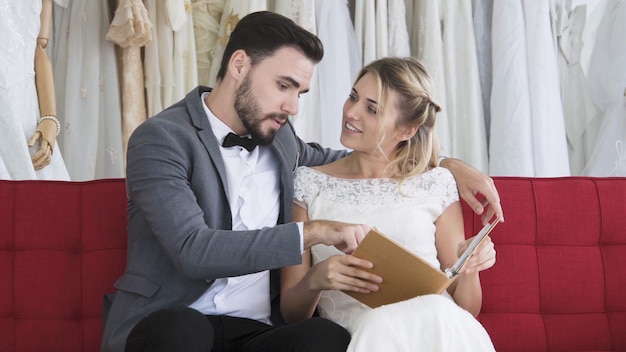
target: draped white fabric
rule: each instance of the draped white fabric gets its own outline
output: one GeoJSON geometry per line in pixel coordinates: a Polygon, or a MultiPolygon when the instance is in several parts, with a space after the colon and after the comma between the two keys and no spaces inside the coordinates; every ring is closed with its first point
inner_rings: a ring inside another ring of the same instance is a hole
{"type": "Polygon", "coordinates": [[[491,36],[492,24],[493,0],[473,0],[473,21],[474,33],[476,40],[476,44],[477,60],[483,108],[487,146],[489,146],[490,132],[489,128],[491,119],[490,104],[492,85],[492,49],[491,36]]]}
{"type": "Polygon", "coordinates": [[[528,64],[528,77],[530,92],[533,145],[534,176],[545,177],[566,176],[570,175],[568,154],[564,119],[560,93],[558,66],[556,57],[557,45],[553,38],[549,1],[522,1],[526,33],[528,64]]]}
{"type": "Polygon", "coordinates": [[[196,50],[191,4],[187,1],[181,0],[144,0],[152,25],[152,38],[157,38],[146,45],[145,50],[145,81],[147,100],[147,108],[148,116],[153,116],[181,99],[198,84],[196,50]]]}
{"type": "Polygon", "coordinates": [[[571,7],[571,0],[568,0],[558,8],[559,12],[557,30],[559,41],[559,64],[561,97],[567,138],[571,173],[575,175],[580,175],[587,162],[591,147],[588,142],[591,134],[587,130],[591,122],[597,114],[597,109],[593,101],[587,78],[581,62],[583,45],[583,37],[587,15],[587,6],[571,7]]]}
{"type": "Polygon", "coordinates": [[[486,138],[483,109],[475,42],[473,31],[472,11],[470,2],[464,1],[453,3],[443,1],[443,51],[446,86],[446,104],[444,108],[448,110],[450,141],[449,145],[445,146],[445,151],[449,156],[461,159],[480,170],[486,172],[488,163],[486,138]]]}
{"type": "Polygon", "coordinates": [[[110,16],[108,5],[103,2],[70,0],[66,9],[55,5],[55,45],[52,57],[57,101],[57,111],[64,128],[58,138],[70,178],[75,181],[83,181],[100,178],[124,177],[124,166],[121,119],[121,106],[117,64],[114,44],[104,39],[109,26],[110,16]]]}
{"type": "Polygon", "coordinates": [[[535,172],[533,161],[531,110],[528,81],[528,65],[523,13],[521,1],[496,1],[493,6],[492,39],[492,92],[490,106],[491,110],[489,174],[494,175],[506,175],[533,176],[535,172]]]}
{"type": "Polygon", "coordinates": [[[598,31],[590,62],[588,75],[593,99],[600,112],[599,116],[600,128],[594,142],[590,159],[583,171],[583,175],[596,176],[626,176],[626,156],[624,148],[626,141],[626,1],[616,0],[608,0],[598,31]]]}
{"type": "MultiPolygon", "coordinates": [[[[437,130],[439,141],[444,150],[448,150],[452,144],[450,135],[448,106],[446,96],[447,90],[445,68],[443,64],[444,58],[441,25],[442,12],[439,2],[424,0],[416,0],[411,6],[407,6],[407,24],[409,27],[409,34],[410,46],[412,55],[421,60],[429,71],[433,81],[435,89],[435,96],[437,101],[443,108],[437,118],[437,130]]],[[[443,153],[449,155],[447,151],[443,153]]]]}

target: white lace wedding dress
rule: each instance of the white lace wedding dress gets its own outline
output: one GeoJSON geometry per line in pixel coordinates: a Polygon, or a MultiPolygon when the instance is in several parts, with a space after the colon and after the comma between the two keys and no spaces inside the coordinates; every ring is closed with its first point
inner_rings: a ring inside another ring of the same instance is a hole
{"type": "MultiPolygon", "coordinates": [[[[376,227],[411,250],[434,266],[439,267],[435,244],[435,221],[449,205],[460,199],[453,176],[447,169],[437,167],[432,170],[408,179],[399,187],[397,181],[386,179],[345,179],[333,177],[307,167],[299,167],[295,175],[295,202],[307,209],[309,219],[323,219],[365,224],[376,227]]],[[[368,307],[340,291],[328,291],[322,293],[318,307],[321,316],[333,320],[348,329],[353,336],[349,351],[400,351],[417,350],[440,351],[489,351],[494,349],[487,333],[477,320],[468,312],[457,306],[448,294],[424,296],[374,309],[368,307]]],[[[318,244],[312,248],[314,264],[340,252],[333,247],[318,244]]]]}

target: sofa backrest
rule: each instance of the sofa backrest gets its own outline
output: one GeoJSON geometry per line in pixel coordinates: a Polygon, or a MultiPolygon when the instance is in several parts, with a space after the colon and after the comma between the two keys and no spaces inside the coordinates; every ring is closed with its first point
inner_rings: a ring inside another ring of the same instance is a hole
{"type": "Polygon", "coordinates": [[[0,181],[0,351],[98,351],[102,333],[102,307],[104,294],[114,290],[112,284],[124,271],[126,256],[126,207],[125,184],[123,179],[82,182],[29,181],[0,181]]]}
{"type": "MultiPolygon", "coordinates": [[[[481,273],[483,292],[483,306],[479,318],[491,336],[497,351],[626,351],[626,178],[514,178],[496,177],[495,182],[501,196],[501,201],[505,214],[505,222],[497,226],[491,234],[497,253],[497,262],[494,267],[481,273]]],[[[474,233],[481,228],[480,219],[464,204],[466,233],[474,233]]]]}
{"type": "MultiPolygon", "coordinates": [[[[496,177],[495,181],[501,195],[506,221],[495,228],[491,236],[496,245],[497,264],[481,274],[484,304],[479,318],[491,336],[497,351],[561,351],[584,350],[626,351],[626,178],[514,178],[496,177]]],[[[102,304],[104,294],[114,291],[113,283],[124,271],[126,256],[126,197],[124,179],[81,182],[29,181],[0,181],[0,351],[98,351],[102,332],[102,304]]],[[[482,227],[479,219],[463,202],[465,227],[468,235],[475,233],[482,227]]]]}

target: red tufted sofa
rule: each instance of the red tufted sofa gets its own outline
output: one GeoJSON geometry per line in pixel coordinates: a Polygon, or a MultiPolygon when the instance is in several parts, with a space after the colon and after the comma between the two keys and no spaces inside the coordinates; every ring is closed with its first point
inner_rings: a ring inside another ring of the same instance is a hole
{"type": "MultiPolygon", "coordinates": [[[[626,351],[626,178],[500,178],[495,178],[505,212],[506,222],[498,226],[491,235],[498,252],[498,261],[495,267],[481,274],[484,291],[484,304],[479,318],[490,334],[498,351],[626,351]]],[[[98,351],[101,337],[103,295],[114,290],[113,283],[123,271],[125,263],[126,202],[124,179],[82,182],[24,181],[0,181],[0,352],[17,351],[98,351]]],[[[464,207],[466,233],[475,233],[481,226],[479,219],[464,207]]]]}

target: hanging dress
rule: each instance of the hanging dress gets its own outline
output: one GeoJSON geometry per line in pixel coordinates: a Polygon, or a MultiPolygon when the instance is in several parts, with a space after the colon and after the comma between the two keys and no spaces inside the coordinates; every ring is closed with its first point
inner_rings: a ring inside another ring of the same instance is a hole
{"type": "Polygon", "coordinates": [[[404,0],[388,0],[388,53],[390,56],[405,57],[411,56],[408,30],[406,20],[407,16],[406,9],[406,5],[404,0]]]}
{"type": "Polygon", "coordinates": [[[196,42],[196,52],[198,84],[208,86],[211,66],[219,31],[220,20],[223,12],[225,0],[192,0],[192,10],[195,44],[196,42]]]}
{"type": "Polygon", "coordinates": [[[377,37],[384,34],[376,32],[376,4],[374,1],[360,0],[356,0],[354,6],[354,30],[356,35],[356,39],[361,60],[361,66],[366,65],[377,58],[377,37]]]}
{"type": "Polygon", "coordinates": [[[104,39],[110,23],[109,7],[105,2],[70,0],[65,8],[60,6],[55,7],[55,41],[53,58],[57,99],[57,108],[63,128],[59,140],[71,179],[75,181],[83,181],[101,178],[118,178],[124,176],[124,168],[121,117],[121,106],[117,62],[114,45],[110,42],[104,39]]]}
{"type": "Polygon", "coordinates": [[[473,21],[474,33],[476,44],[477,60],[481,90],[485,127],[485,131],[487,142],[487,149],[490,141],[489,128],[491,119],[490,102],[492,87],[491,34],[492,28],[493,6],[493,1],[489,0],[475,0],[473,3],[473,21]]]}
{"type": "Polygon", "coordinates": [[[420,60],[426,67],[432,78],[435,91],[435,99],[442,108],[437,118],[437,135],[444,155],[451,156],[450,152],[452,143],[450,135],[449,118],[446,96],[446,78],[444,64],[444,57],[441,26],[442,16],[441,2],[426,0],[417,0],[407,4],[407,16],[408,18],[407,23],[409,32],[410,46],[412,55],[420,60]]]}
{"type": "Polygon", "coordinates": [[[556,53],[557,47],[552,35],[550,5],[548,1],[522,1],[524,14],[527,46],[529,92],[530,94],[533,150],[534,176],[541,177],[570,176],[569,159],[566,137],[565,124],[560,93],[560,86],[556,53]]]}
{"type": "Polygon", "coordinates": [[[601,177],[608,176],[624,176],[626,159],[623,145],[626,141],[626,34],[626,1],[608,0],[603,19],[599,27],[593,52],[591,56],[588,77],[591,88],[592,95],[601,115],[601,121],[600,128],[593,147],[591,156],[583,172],[584,175],[601,177]]]}
{"type": "Polygon", "coordinates": [[[587,78],[581,63],[581,51],[585,44],[582,39],[586,19],[587,9],[586,5],[581,5],[571,10],[571,0],[567,0],[560,10],[558,27],[559,63],[561,95],[568,145],[571,175],[580,175],[587,162],[587,156],[591,147],[588,147],[588,136],[587,129],[591,121],[597,114],[597,110],[593,101],[587,78]]]}
{"type": "Polygon", "coordinates": [[[182,99],[191,90],[197,86],[198,82],[197,75],[196,46],[194,35],[191,1],[187,0],[145,0],[145,6],[149,15],[149,19],[152,24],[152,40],[145,48],[145,80],[148,116],[152,116],[182,99]]]}
{"type": "Polygon", "coordinates": [[[533,141],[532,131],[530,89],[528,79],[528,69],[524,15],[521,2],[517,1],[495,1],[493,5],[492,34],[492,80],[490,140],[489,151],[489,174],[495,176],[527,176],[531,177],[535,175],[533,141]]]}
{"type": "Polygon", "coordinates": [[[448,155],[462,160],[483,172],[487,172],[488,166],[487,147],[481,91],[473,26],[471,2],[463,0],[442,2],[443,28],[442,36],[443,46],[443,61],[446,83],[445,87],[446,99],[445,108],[448,112],[450,140],[447,150],[448,155]]]}
{"type": "Polygon", "coordinates": [[[151,29],[152,25],[149,20],[147,11],[142,1],[138,0],[119,0],[117,9],[105,38],[121,47],[121,81],[122,115],[123,154],[125,158],[128,140],[135,128],[147,119],[147,114],[145,102],[144,70],[141,55],[141,48],[151,41],[151,29]]]}

